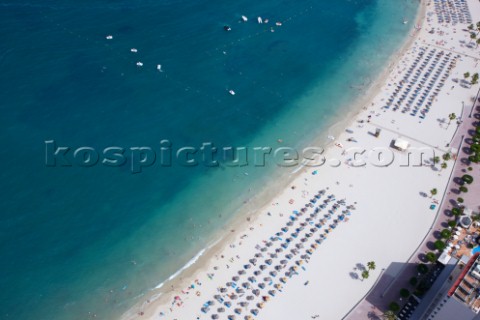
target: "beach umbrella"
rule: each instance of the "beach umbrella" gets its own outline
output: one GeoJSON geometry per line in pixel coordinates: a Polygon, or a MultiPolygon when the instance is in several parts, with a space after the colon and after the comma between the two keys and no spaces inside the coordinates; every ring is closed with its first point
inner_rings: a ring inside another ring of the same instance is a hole
{"type": "Polygon", "coordinates": [[[243,270],[239,270],[238,273],[240,275],[244,275],[246,272],[243,270]]]}
{"type": "Polygon", "coordinates": [[[237,282],[239,279],[239,277],[237,276],[233,276],[232,279],[232,281],[237,282]]]}
{"type": "Polygon", "coordinates": [[[271,271],[269,274],[274,277],[278,274],[277,273],[276,271],[271,271]]]}
{"type": "Polygon", "coordinates": [[[241,288],[237,288],[236,291],[238,294],[242,294],[246,292],[241,288]]]}
{"type": "Polygon", "coordinates": [[[250,269],[251,267],[251,265],[249,264],[247,264],[245,265],[244,266],[245,269],[250,269]]]}
{"type": "Polygon", "coordinates": [[[202,312],[206,313],[211,309],[207,307],[206,307],[202,307],[201,310],[202,312]]]}
{"type": "MultiPolygon", "coordinates": [[[[243,287],[247,289],[250,288],[250,283],[246,282],[245,281],[242,285],[243,287]]],[[[249,279],[250,281],[250,278],[249,279]]]]}
{"type": "Polygon", "coordinates": [[[233,285],[233,283],[231,282],[227,282],[226,285],[227,286],[229,287],[233,285]]]}
{"type": "Polygon", "coordinates": [[[269,256],[271,256],[271,258],[276,258],[279,256],[275,253],[273,253],[269,256]]]}
{"type": "Polygon", "coordinates": [[[220,292],[223,293],[227,292],[227,289],[223,287],[221,289],[220,287],[220,292]]]}
{"type": "Polygon", "coordinates": [[[269,290],[268,292],[271,296],[275,296],[276,292],[275,290],[269,290]]]}
{"type": "Polygon", "coordinates": [[[234,312],[238,313],[236,314],[241,314],[242,313],[242,309],[241,308],[237,308],[233,310],[235,311],[234,312]]]}
{"type": "Polygon", "coordinates": [[[264,307],[264,303],[262,302],[258,303],[257,302],[257,307],[261,309],[264,307]]]}
{"type": "Polygon", "coordinates": [[[225,312],[225,308],[221,307],[217,309],[217,312],[221,313],[225,312]]]}
{"type": "Polygon", "coordinates": [[[265,284],[263,283],[259,283],[258,286],[259,288],[264,289],[265,288],[265,284]]]}
{"type": "MultiPolygon", "coordinates": [[[[256,253],[255,256],[257,258],[262,257],[264,256],[260,253],[256,253]]],[[[256,260],[256,259],[255,258],[255,260],[256,260]]]]}
{"type": "Polygon", "coordinates": [[[230,297],[230,299],[235,300],[239,297],[238,296],[234,294],[233,293],[230,297]]]}
{"type": "Polygon", "coordinates": [[[227,301],[223,304],[227,307],[230,307],[231,305],[232,304],[228,301],[227,301]]]}
{"type": "Polygon", "coordinates": [[[263,296],[262,299],[266,302],[268,302],[270,299],[270,297],[268,296],[263,296]]]}
{"type": "Polygon", "coordinates": [[[273,245],[273,243],[272,242],[268,242],[264,244],[268,247],[269,247],[273,245]]]}
{"type": "Polygon", "coordinates": [[[260,265],[260,267],[259,267],[262,271],[266,269],[268,267],[265,265],[260,265]]]}
{"type": "Polygon", "coordinates": [[[279,253],[283,252],[283,249],[282,248],[278,248],[277,247],[276,252],[279,253]]]}
{"type": "Polygon", "coordinates": [[[246,315],[244,319],[247,320],[253,320],[253,319],[249,314],[247,317],[246,315]]]}
{"type": "Polygon", "coordinates": [[[221,299],[221,296],[217,294],[218,295],[214,295],[214,299],[219,300],[221,299]]]}
{"type": "Polygon", "coordinates": [[[234,315],[229,315],[228,318],[228,320],[235,320],[236,319],[234,315]]]}
{"type": "Polygon", "coordinates": [[[268,248],[264,247],[259,250],[262,252],[264,252],[268,250],[266,249],[268,248]]]}
{"type": "Polygon", "coordinates": [[[275,284],[274,287],[279,290],[282,288],[281,284],[275,284]]]}
{"type": "Polygon", "coordinates": [[[292,255],[291,254],[287,254],[285,257],[288,259],[292,259],[292,255]]]}
{"type": "Polygon", "coordinates": [[[277,265],[277,267],[276,265],[274,269],[277,271],[279,271],[283,268],[282,267],[281,265],[277,265]]]}
{"type": "Polygon", "coordinates": [[[265,282],[269,282],[273,280],[269,277],[265,277],[264,280],[265,282]]]}
{"type": "Polygon", "coordinates": [[[219,316],[216,314],[214,314],[210,317],[213,319],[219,319],[219,316]]]}
{"type": "Polygon", "coordinates": [[[260,294],[260,290],[256,289],[255,289],[251,291],[253,292],[252,293],[257,296],[260,294]]]}
{"type": "Polygon", "coordinates": [[[279,280],[283,283],[286,283],[287,279],[286,277],[283,277],[279,280]]]}
{"type": "Polygon", "coordinates": [[[259,310],[257,309],[253,309],[252,308],[251,313],[255,315],[255,316],[258,315],[259,310]]]}
{"type": "Polygon", "coordinates": [[[254,275],[257,276],[261,274],[261,271],[260,270],[256,270],[255,272],[254,270],[254,275]]]}
{"type": "Polygon", "coordinates": [[[250,301],[254,299],[254,297],[250,295],[246,297],[246,300],[250,301]]]}
{"type": "MultiPolygon", "coordinates": [[[[286,224],[286,225],[291,227],[293,224],[293,222],[292,221],[288,221],[286,224]]],[[[285,232],[286,232],[286,231],[285,230],[285,232]]]]}

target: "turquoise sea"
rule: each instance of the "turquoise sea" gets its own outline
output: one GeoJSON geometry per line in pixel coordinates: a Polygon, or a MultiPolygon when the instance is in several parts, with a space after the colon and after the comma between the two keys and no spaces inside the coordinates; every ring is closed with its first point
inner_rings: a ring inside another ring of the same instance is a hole
{"type": "Polygon", "coordinates": [[[0,133],[2,169],[0,173],[0,319],[88,319],[94,312],[98,319],[114,319],[187,263],[203,248],[207,246],[234,216],[258,208],[260,191],[267,189],[273,192],[294,168],[279,168],[270,161],[266,167],[210,167],[202,165],[194,167],[151,165],[135,175],[131,171],[131,159],[121,166],[46,166],[45,140],[54,140],[58,145],[72,148],[89,147],[99,151],[112,146],[127,148],[149,146],[160,152],[160,141],[168,139],[174,148],[212,142],[217,146],[278,146],[278,138],[284,146],[302,147],[317,137],[326,137],[331,122],[342,118],[407,37],[419,5],[418,0],[239,0],[235,1],[199,0],[33,1],[0,0],[0,133]],[[256,22],[258,16],[269,19],[269,24],[256,22]],[[242,14],[249,18],[247,22],[240,22],[242,14]],[[226,32],[223,25],[229,25],[233,30],[226,32]]]}

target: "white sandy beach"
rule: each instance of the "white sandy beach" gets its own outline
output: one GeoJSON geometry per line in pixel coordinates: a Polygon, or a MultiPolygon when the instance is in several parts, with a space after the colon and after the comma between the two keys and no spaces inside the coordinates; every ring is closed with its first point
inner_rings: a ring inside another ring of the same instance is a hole
{"type": "MultiPolygon", "coordinates": [[[[304,168],[295,173],[294,181],[248,221],[234,225],[218,245],[212,248],[193,266],[184,273],[155,292],[159,298],[154,301],[146,301],[128,314],[123,319],[211,319],[217,315],[219,320],[234,315],[236,319],[244,319],[248,316],[257,319],[309,319],[317,314],[319,319],[341,319],[368,291],[382,272],[393,262],[405,262],[428,232],[447,184],[452,167],[452,160],[444,170],[428,156],[424,157],[422,166],[405,166],[409,153],[390,147],[399,137],[415,148],[431,148],[437,157],[454,149],[450,144],[457,127],[456,119],[449,124],[448,115],[454,113],[460,118],[465,105],[470,105],[478,90],[478,84],[468,88],[459,86],[465,72],[475,72],[480,54],[478,48],[467,46],[470,41],[467,24],[438,23],[432,2],[427,2],[419,14],[420,31],[413,30],[411,39],[402,50],[401,55],[373,88],[368,100],[325,153],[326,160],[339,159],[339,163],[333,161],[317,168],[304,168]],[[384,148],[386,153],[394,155],[394,162],[388,166],[375,165],[374,153],[364,166],[354,167],[347,164],[354,155],[346,149],[356,147],[367,150],[363,157],[376,148],[384,148]],[[370,277],[362,282],[357,265],[374,260],[377,268],[370,272],[370,277]],[[417,88],[418,92],[409,111],[402,112],[417,88]],[[396,111],[393,107],[404,92],[407,96],[396,111]],[[292,216],[296,218],[286,232],[282,231],[292,216]],[[387,102],[400,85],[399,92],[392,103],[387,102]],[[435,187],[439,193],[432,197],[429,191],[435,187]],[[296,237],[291,234],[305,223],[296,237]],[[246,288],[237,291],[229,282],[238,288],[247,283],[246,288]],[[412,115],[412,110],[418,103],[420,109],[412,115]],[[372,134],[378,129],[382,130],[377,138],[372,134]],[[419,100],[424,93],[426,98],[422,105],[419,100]],[[222,305],[220,301],[229,301],[231,306],[222,305]],[[432,104],[422,116],[429,100],[432,104]],[[297,215],[293,211],[301,212],[304,207],[305,214],[297,215]],[[265,283],[265,288],[259,288],[258,283],[265,283]],[[420,83],[423,77],[427,79],[424,85],[420,83]],[[406,93],[409,82],[412,90],[406,93]],[[258,316],[251,312],[258,308],[258,316]],[[432,88],[427,92],[427,88],[433,81],[432,88]],[[415,68],[409,70],[418,58],[415,68]],[[277,275],[271,274],[277,266],[277,275]],[[315,198],[322,189],[324,194],[315,198]],[[259,289],[258,297],[253,291],[259,289]],[[418,80],[413,79],[418,71],[418,80]],[[320,240],[323,233],[326,239],[320,240]]],[[[468,0],[474,24],[480,20],[480,2],[468,0]]]]}

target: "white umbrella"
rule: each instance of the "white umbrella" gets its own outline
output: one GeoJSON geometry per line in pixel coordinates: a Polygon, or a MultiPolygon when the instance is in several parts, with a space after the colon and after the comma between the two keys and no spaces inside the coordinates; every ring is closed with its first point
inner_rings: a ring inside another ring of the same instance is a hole
{"type": "Polygon", "coordinates": [[[460,249],[460,245],[455,245],[456,250],[457,249],[460,249]]]}
{"type": "Polygon", "coordinates": [[[454,239],[458,239],[458,235],[454,235],[453,237],[454,239]]]}

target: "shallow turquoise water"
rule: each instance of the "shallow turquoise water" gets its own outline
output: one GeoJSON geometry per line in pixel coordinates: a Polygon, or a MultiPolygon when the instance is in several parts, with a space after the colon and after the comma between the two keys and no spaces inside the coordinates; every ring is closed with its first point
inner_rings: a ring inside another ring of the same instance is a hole
{"type": "Polygon", "coordinates": [[[286,145],[301,146],[325,131],[330,120],[341,116],[362,92],[350,87],[371,81],[407,34],[409,27],[402,24],[403,16],[412,21],[419,3],[410,0],[262,1],[241,0],[228,3],[220,1],[90,1],[87,5],[65,0],[60,4],[49,1],[12,2],[0,0],[0,56],[1,160],[0,250],[2,254],[0,288],[0,319],[84,319],[93,311],[103,320],[121,314],[142,295],[175,272],[211,240],[211,235],[225,224],[246,201],[252,199],[263,187],[272,187],[276,177],[286,172],[269,162],[267,167],[163,167],[155,165],[133,175],[128,162],[122,167],[46,167],[44,141],[53,139],[60,145],[74,148],[88,146],[100,150],[109,146],[150,146],[159,149],[161,139],[169,139],[175,147],[211,141],[218,146],[274,146],[280,137],[286,145]],[[256,23],[256,15],[271,19],[267,26],[256,23]],[[243,13],[251,18],[247,24],[237,22],[243,13]],[[283,21],[283,25],[270,32],[273,21],[283,21]],[[223,30],[225,23],[232,27],[231,33],[223,30]],[[235,97],[228,94],[227,89],[235,89],[235,97]],[[162,64],[163,73],[158,72],[156,64],[162,64]],[[143,61],[142,69],[134,64],[143,61]],[[111,33],[113,40],[104,39],[111,33]]]}

